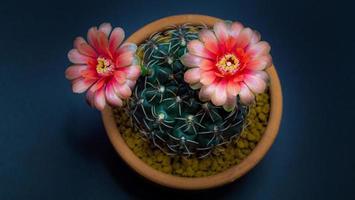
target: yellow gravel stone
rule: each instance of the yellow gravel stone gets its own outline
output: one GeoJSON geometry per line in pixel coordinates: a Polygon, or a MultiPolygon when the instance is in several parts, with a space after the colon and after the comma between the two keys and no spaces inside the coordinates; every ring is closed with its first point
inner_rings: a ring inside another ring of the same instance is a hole
{"type": "Polygon", "coordinates": [[[167,173],[171,173],[172,171],[172,167],[170,166],[164,166],[162,169],[163,172],[167,173]]]}
{"type": "Polygon", "coordinates": [[[265,114],[263,113],[259,113],[258,118],[259,116],[259,118],[262,122],[266,122],[267,118],[265,114]]]}
{"type": "Polygon", "coordinates": [[[178,174],[182,174],[183,173],[183,169],[181,168],[179,168],[175,170],[175,173],[178,174]]]}
{"type": "Polygon", "coordinates": [[[254,134],[250,133],[247,135],[247,139],[250,141],[256,141],[256,138],[254,134]]]}
{"type": "Polygon", "coordinates": [[[205,174],[201,171],[197,171],[196,174],[197,177],[201,177],[205,174]]]}
{"type": "Polygon", "coordinates": [[[242,150],[243,154],[247,155],[252,151],[249,149],[244,149],[242,150]]]}
{"type": "Polygon", "coordinates": [[[240,148],[244,148],[245,146],[244,147],[244,142],[241,140],[240,139],[237,143],[237,146],[240,148]]]}
{"type": "Polygon", "coordinates": [[[194,176],[194,169],[193,171],[192,167],[188,166],[190,167],[187,167],[186,172],[187,176],[191,177],[194,176]]]}
{"type": "Polygon", "coordinates": [[[255,143],[251,142],[250,141],[249,146],[252,151],[255,147],[256,146],[255,143]]]}
{"type": "Polygon", "coordinates": [[[264,114],[268,114],[270,110],[270,106],[271,105],[268,104],[264,105],[262,111],[264,114]]]}
{"type": "Polygon", "coordinates": [[[188,166],[192,165],[192,160],[188,158],[182,158],[182,163],[184,166],[188,166]]]}
{"type": "Polygon", "coordinates": [[[173,165],[173,169],[176,170],[180,169],[181,167],[181,163],[179,162],[174,162],[173,165]]]}

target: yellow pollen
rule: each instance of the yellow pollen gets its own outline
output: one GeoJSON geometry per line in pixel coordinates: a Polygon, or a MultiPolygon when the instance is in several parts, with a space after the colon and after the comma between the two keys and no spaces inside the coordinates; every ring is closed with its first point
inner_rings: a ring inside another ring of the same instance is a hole
{"type": "Polygon", "coordinates": [[[110,60],[100,57],[97,60],[96,70],[98,74],[105,75],[111,73],[113,71],[113,67],[110,60]]]}
{"type": "Polygon", "coordinates": [[[217,64],[216,65],[221,73],[224,74],[233,74],[238,70],[240,66],[240,62],[237,57],[233,54],[227,54],[220,58],[217,64]]]}

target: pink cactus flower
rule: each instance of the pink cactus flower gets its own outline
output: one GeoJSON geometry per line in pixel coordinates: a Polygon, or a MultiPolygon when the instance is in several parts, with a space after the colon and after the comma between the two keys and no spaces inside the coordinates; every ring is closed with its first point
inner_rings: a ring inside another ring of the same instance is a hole
{"type": "Polygon", "coordinates": [[[111,24],[107,23],[103,23],[98,27],[93,27],[89,29],[87,36],[88,43],[81,37],[77,37],[74,42],[74,48],[68,52],[68,58],[73,64],[66,69],[65,74],[67,79],[72,81],[72,89],[74,93],[82,93],[87,91],[86,97],[89,104],[102,111],[107,104],[114,106],[122,106],[123,100],[130,97],[137,79],[140,75],[140,67],[135,62],[135,53],[137,48],[135,44],[129,43],[120,44],[124,41],[124,32],[122,28],[117,27],[112,30],[111,24]]]}
{"type": "Polygon", "coordinates": [[[188,53],[181,58],[182,63],[190,68],[184,73],[184,79],[193,88],[200,88],[199,96],[202,101],[209,101],[218,106],[223,106],[227,110],[233,109],[236,105],[237,96],[239,95],[241,103],[248,105],[253,102],[255,97],[254,94],[263,92],[267,85],[268,76],[264,69],[268,67],[272,64],[272,59],[269,53],[270,47],[268,43],[264,41],[260,41],[260,34],[250,28],[246,28],[239,22],[219,22],[214,25],[213,30],[204,29],[199,32],[199,40],[193,40],[188,43],[188,53]]]}

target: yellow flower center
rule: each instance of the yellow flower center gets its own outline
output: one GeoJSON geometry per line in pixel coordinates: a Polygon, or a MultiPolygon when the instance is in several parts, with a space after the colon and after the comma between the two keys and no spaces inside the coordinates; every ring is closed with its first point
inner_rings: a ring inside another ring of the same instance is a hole
{"type": "Polygon", "coordinates": [[[112,71],[113,73],[114,68],[111,62],[111,60],[100,57],[97,60],[96,70],[98,74],[102,75],[106,75],[111,74],[112,71]]]}
{"type": "Polygon", "coordinates": [[[240,66],[240,62],[237,57],[233,54],[227,54],[220,58],[217,64],[216,65],[221,73],[224,74],[233,74],[238,70],[240,66]]]}

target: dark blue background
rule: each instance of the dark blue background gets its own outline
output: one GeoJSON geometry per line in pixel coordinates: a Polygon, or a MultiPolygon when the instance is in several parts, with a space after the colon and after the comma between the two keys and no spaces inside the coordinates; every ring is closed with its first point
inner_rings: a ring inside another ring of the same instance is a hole
{"type": "Polygon", "coordinates": [[[154,197],[206,199],[210,198],[247,199],[355,199],[355,176],[354,147],[355,143],[354,118],[355,60],[354,45],[354,6],[344,1],[334,1],[330,2],[309,0],[285,1],[270,0],[248,1],[243,2],[222,0],[210,1],[117,1],[90,0],[72,1],[67,0],[54,2],[20,1],[0,2],[0,104],[1,108],[0,133],[0,199],[117,199],[154,197]],[[272,55],[282,83],[284,99],[284,112],[280,132],[271,150],[257,167],[237,182],[218,189],[196,193],[169,190],[149,183],[129,169],[116,154],[105,133],[99,112],[85,105],[84,96],[72,94],[69,82],[64,77],[64,71],[69,63],[65,54],[72,48],[72,41],[78,35],[84,35],[89,27],[107,21],[124,28],[128,36],[147,23],[162,17],[185,13],[194,13],[210,15],[226,19],[237,20],[260,31],[264,39],[272,44],[272,55]]]}

